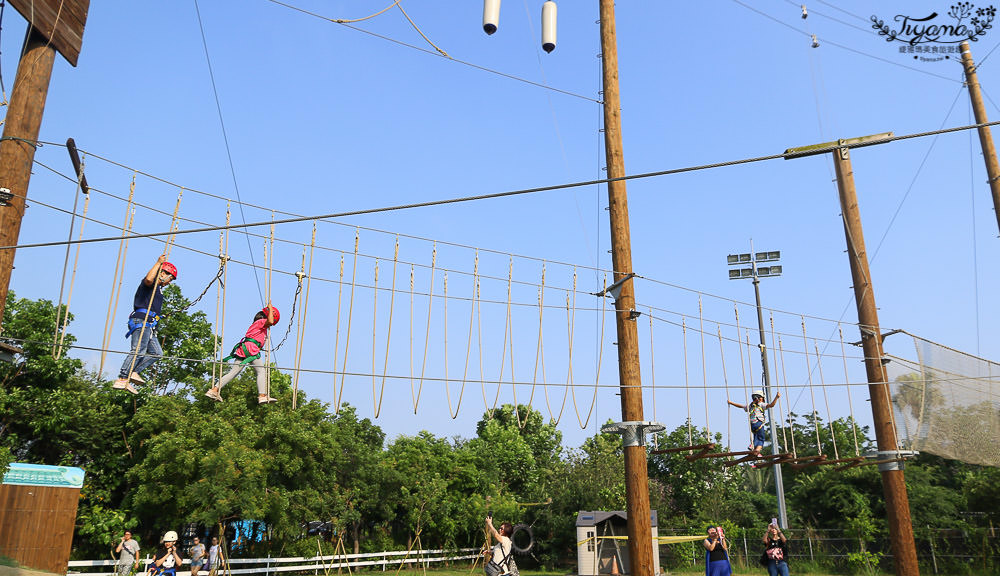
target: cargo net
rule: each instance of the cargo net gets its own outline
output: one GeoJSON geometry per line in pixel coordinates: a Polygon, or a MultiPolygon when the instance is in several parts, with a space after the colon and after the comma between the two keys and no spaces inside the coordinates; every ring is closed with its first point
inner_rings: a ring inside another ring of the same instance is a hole
{"type": "Polygon", "coordinates": [[[893,415],[901,448],[930,453],[941,457],[979,465],[1000,466],[1000,364],[967,354],[909,334],[914,339],[917,361],[891,356],[887,366],[893,403],[893,415]]]}

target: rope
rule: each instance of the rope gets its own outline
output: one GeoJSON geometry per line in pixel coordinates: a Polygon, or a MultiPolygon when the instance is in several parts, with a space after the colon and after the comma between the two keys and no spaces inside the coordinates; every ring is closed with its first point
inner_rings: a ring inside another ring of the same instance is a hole
{"type": "MultiPolygon", "coordinates": [[[[574,382],[573,373],[573,356],[575,329],[575,318],[576,308],[575,289],[577,281],[577,272],[574,270],[573,282],[574,288],[572,299],[570,293],[566,293],[566,304],[568,336],[567,342],[568,346],[568,356],[567,383],[564,394],[563,407],[560,411],[560,421],[566,402],[566,395],[573,391],[574,382]]],[[[573,396],[574,408],[576,404],[575,391],[573,396]]]]}
{"type": "MultiPolygon", "coordinates": [[[[575,395],[575,389],[571,389],[573,400],[574,410],[575,410],[582,429],[586,428],[593,413],[597,398],[598,390],[598,385],[600,381],[600,374],[602,365],[604,337],[607,312],[606,313],[607,298],[601,297],[602,304],[599,345],[598,350],[596,372],[594,380],[594,391],[590,407],[585,421],[581,421],[575,395]]],[[[603,289],[607,290],[607,276],[605,275],[603,281],[603,289]]]]}
{"type": "MultiPolygon", "coordinates": [[[[528,402],[528,406],[532,406],[534,393],[535,393],[539,364],[541,364],[542,372],[542,380],[543,390],[546,383],[543,346],[543,323],[544,301],[544,292],[546,268],[543,263],[541,274],[541,284],[538,291],[538,333],[536,351],[536,357],[534,366],[531,391],[528,402]]],[[[519,424],[522,429],[527,422],[528,418],[526,414],[524,424],[519,424]]]]}
{"type": "MultiPolygon", "coordinates": [[[[473,326],[476,310],[476,297],[478,286],[478,252],[475,257],[474,268],[474,274],[472,286],[473,295],[470,310],[470,314],[469,329],[467,341],[467,349],[463,372],[462,386],[458,403],[459,408],[461,403],[467,381],[469,364],[471,353],[473,326]]],[[[458,407],[451,416],[453,420],[458,416],[458,407]]],[[[449,397],[449,412],[450,410],[450,395],[449,397]]],[[[481,358],[481,349],[479,352],[481,358]]]]}
{"type": "Polygon", "coordinates": [[[433,292],[434,288],[434,275],[436,267],[437,251],[436,244],[432,249],[432,264],[430,274],[428,301],[428,308],[426,326],[424,349],[422,363],[421,373],[416,395],[414,399],[414,414],[418,413],[417,412],[423,386],[427,361],[427,354],[429,346],[429,336],[432,317],[433,292]]]}
{"type": "Polygon", "coordinates": [[[296,352],[295,357],[295,369],[293,381],[293,388],[292,405],[293,409],[297,408],[298,386],[300,371],[301,361],[305,336],[306,316],[308,311],[309,297],[312,275],[312,268],[317,227],[314,222],[310,245],[308,271],[306,275],[306,293],[304,301],[301,305],[302,310],[300,314],[300,326],[297,331],[297,338],[295,348],[296,352]]]}
{"type": "MultiPolygon", "coordinates": [[[[223,307],[223,291],[224,281],[217,286],[215,314],[213,329],[213,351],[212,358],[218,362],[211,365],[210,387],[213,387],[217,377],[217,371],[220,379],[222,374],[221,353],[220,343],[225,341],[220,335],[220,330],[222,327],[220,323],[220,317],[223,307]]],[[[225,232],[220,232],[219,239],[219,256],[221,261],[225,262],[225,232]]]]}
{"type": "Polygon", "coordinates": [[[812,384],[812,370],[809,364],[808,347],[806,337],[806,331],[804,319],[802,321],[802,332],[805,356],[806,367],[808,382],[812,403],[812,408],[813,422],[816,434],[817,454],[822,454],[822,446],[820,441],[818,419],[818,414],[816,410],[814,391],[812,384]]]}
{"type": "MultiPolygon", "coordinates": [[[[748,329],[744,329],[745,341],[744,343],[747,350],[747,372],[749,376],[749,381],[754,383],[753,370],[752,353],[750,352],[753,348],[751,343],[748,329]]],[[[747,402],[747,406],[749,407],[752,400],[752,392],[747,402]]]]}
{"type": "Polygon", "coordinates": [[[414,323],[413,319],[414,301],[414,289],[415,277],[414,267],[411,263],[410,272],[410,286],[409,329],[409,366],[411,394],[411,401],[414,406],[414,410],[416,413],[416,397],[414,385],[413,354],[413,331],[414,323]]]}
{"type": "MultiPolygon", "coordinates": [[[[444,355],[443,357],[444,375],[446,382],[449,380],[448,352],[447,344],[448,340],[447,332],[448,330],[448,316],[447,312],[448,306],[448,276],[446,272],[443,277],[443,347],[444,355]]],[[[446,384],[445,388],[448,405],[449,413],[451,412],[450,386],[446,384]]]]}
{"type": "MultiPolygon", "coordinates": [[[[273,260],[274,226],[273,221],[270,228],[269,242],[265,244],[264,250],[265,254],[265,302],[267,306],[272,303],[271,296],[273,260]]],[[[272,352],[273,340],[268,329],[268,333],[264,343],[264,365],[266,372],[266,396],[271,398],[270,389],[270,377],[271,373],[270,364],[270,355],[272,352]]]]}
{"type": "Polygon", "coordinates": [[[747,385],[747,380],[746,367],[744,362],[743,343],[740,338],[740,334],[741,328],[739,322],[739,317],[738,306],[734,303],[734,311],[736,323],[736,327],[738,347],[740,355],[740,362],[744,394],[744,403],[749,404],[750,397],[747,385]]]}
{"type": "MultiPolygon", "coordinates": [[[[780,428],[782,436],[782,446],[788,447],[785,422],[791,425],[790,418],[790,414],[786,414],[791,410],[786,411],[787,402],[779,399],[778,407],[780,416],[782,420],[782,425],[780,428]]],[[[775,336],[774,319],[772,314],[770,320],[772,343],[771,350],[777,350],[775,336]]],[[[779,369],[778,368],[778,357],[773,354],[774,372],[779,392],[780,390],[780,380],[778,380],[779,369]]],[[[787,399],[787,381],[785,381],[785,396],[787,399]]],[[[782,366],[781,374],[784,375],[784,370],[782,366]]]]}
{"type": "MultiPolygon", "coordinates": [[[[347,323],[347,332],[345,338],[345,344],[343,365],[345,371],[341,377],[340,395],[342,396],[344,389],[349,345],[352,322],[354,297],[356,281],[357,263],[357,259],[359,244],[359,232],[356,230],[354,253],[354,259],[352,269],[352,278],[347,323]]],[[[338,398],[338,408],[339,406],[339,396],[338,398]]]]}
{"type": "MultiPolygon", "coordinates": [[[[857,437],[857,427],[853,412],[853,401],[851,395],[851,386],[846,386],[848,396],[848,400],[851,419],[851,425],[855,451],[855,456],[860,456],[860,450],[857,437]]],[[[847,370],[846,355],[842,330],[838,325],[838,331],[842,352],[844,376],[844,382],[849,383],[849,378],[847,370]]]]}
{"type": "MultiPolygon", "coordinates": [[[[520,420],[518,412],[517,389],[515,382],[514,361],[514,337],[515,335],[512,324],[512,316],[510,312],[510,297],[512,293],[512,282],[509,289],[508,304],[507,325],[506,330],[510,335],[510,374],[512,390],[512,395],[515,419],[519,422],[520,420]]],[[[513,273],[513,259],[511,256],[509,266],[509,272],[512,281],[513,273]]],[[[500,387],[497,388],[499,393],[500,387]]]]}
{"type": "Polygon", "coordinates": [[[342,385],[338,395],[336,383],[337,365],[337,360],[339,353],[339,337],[341,318],[341,311],[344,267],[344,258],[342,254],[340,261],[337,306],[337,314],[335,334],[335,345],[333,353],[333,372],[334,376],[333,383],[333,390],[335,398],[334,408],[335,414],[339,414],[340,407],[343,390],[342,385]]]}
{"type": "MultiPolygon", "coordinates": [[[[727,403],[730,399],[727,373],[723,342],[721,332],[721,326],[717,325],[717,331],[719,343],[720,355],[720,361],[722,368],[724,384],[726,393],[727,403]]],[[[728,445],[732,446],[732,436],[731,432],[730,419],[728,416],[729,412],[727,410],[727,439],[728,445]]]]}
{"type": "MultiPolygon", "coordinates": [[[[788,388],[786,368],[786,364],[784,358],[783,342],[779,336],[778,341],[778,348],[781,359],[782,373],[782,379],[785,385],[786,396],[788,396],[788,388]]],[[[789,434],[791,441],[792,454],[794,458],[797,458],[797,451],[795,443],[795,435],[794,430],[791,430],[789,434]]],[[[789,426],[791,426],[791,406],[788,407],[789,426]]]]}
{"type": "MultiPolygon", "coordinates": [[[[65,283],[70,251],[70,247],[67,243],[64,260],[64,264],[60,286],[60,291],[56,311],[55,336],[53,346],[51,352],[53,359],[58,359],[61,355],[61,346],[57,346],[54,342],[58,339],[60,332],[65,330],[64,323],[68,322],[69,308],[68,302],[63,312],[62,304],[63,290],[65,283]]],[[[75,227],[76,211],[78,203],[81,186],[80,180],[78,177],[74,194],[74,202],[68,234],[68,240],[72,240],[73,231],[75,227]]],[[[73,278],[70,289],[72,292],[72,286],[75,275],[76,264],[74,262],[73,278]]],[[[86,197],[85,207],[89,202],[89,194],[85,193],[86,197]]],[[[85,221],[81,221],[81,239],[82,237],[82,231],[85,221]]],[[[79,248],[77,251],[77,259],[79,254],[79,248]]],[[[82,164],[80,170],[82,174],[82,164]]]]}
{"type": "Polygon", "coordinates": [[[688,445],[693,445],[692,423],[690,399],[689,374],[688,367],[687,342],[687,332],[686,319],[682,319],[682,336],[683,348],[684,370],[685,391],[687,410],[688,445]]]}
{"type": "MultiPolygon", "coordinates": [[[[498,403],[502,387],[503,376],[507,354],[507,348],[508,338],[511,338],[511,356],[513,356],[513,347],[510,321],[511,307],[510,305],[512,292],[512,271],[513,263],[511,258],[508,268],[507,303],[504,324],[505,328],[502,353],[500,361],[500,371],[497,380],[498,384],[497,388],[497,392],[492,405],[488,410],[490,419],[492,419],[498,403]]],[[[512,383],[514,381],[513,374],[511,376],[512,383]]]]}
{"type": "Polygon", "coordinates": [[[704,338],[703,311],[701,296],[698,300],[699,312],[699,328],[700,344],[702,364],[703,388],[704,394],[705,416],[706,426],[705,424],[706,440],[709,442],[713,441],[710,429],[708,393],[707,372],[704,338]]]}
{"type": "Polygon", "coordinates": [[[376,361],[375,356],[377,328],[377,315],[378,289],[377,285],[379,273],[378,259],[376,258],[374,264],[373,289],[373,295],[372,299],[373,305],[372,336],[372,352],[371,356],[372,360],[371,368],[372,378],[373,409],[376,417],[380,411],[380,404],[377,400],[375,392],[376,384],[376,361]]]}
{"type": "Polygon", "coordinates": [[[413,21],[402,7],[397,0],[396,6],[403,14],[404,16],[411,25],[426,42],[430,45],[439,53],[446,58],[450,58],[450,56],[443,50],[437,46],[431,41],[427,37],[413,21]]]}
{"type": "MultiPolygon", "coordinates": [[[[61,357],[68,326],[68,321],[69,311],[75,283],[75,278],[78,266],[80,251],[80,246],[77,245],[75,252],[70,284],[61,327],[57,317],[57,332],[59,333],[59,341],[55,356],[57,360],[61,357]]],[[[86,215],[88,212],[90,198],[89,193],[85,199],[83,214],[84,218],[81,222],[79,233],[79,237],[82,238],[86,215]]],[[[57,316],[59,310],[57,307],[57,316]]]]}
{"type": "MultiPolygon", "coordinates": [[[[115,311],[118,305],[118,299],[120,295],[121,285],[124,275],[124,268],[122,264],[127,251],[128,239],[128,234],[134,221],[135,210],[132,206],[135,188],[135,174],[133,174],[122,230],[118,253],[112,285],[102,342],[102,349],[109,347],[111,334],[113,327],[115,311]]],[[[103,374],[103,368],[107,353],[101,352],[98,374],[103,374]]]]}
{"type": "MultiPolygon", "coordinates": [[[[390,339],[392,332],[392,323],[394,307],[395,290],[399,248],[399,241],[397,236],[394,248],[393,268],[390,292],[390,300],[388,324],[386,332],[386,344],[381,387],[375,412],[375,417],[378,417],[385,388],[386,377],[390,346],[390,339]]],[[[373,360],[374,358],[374,333],[373,331],[373,360]]]]}
{"type": "MultiPolygon", "coordinates": [[[[653,323],[652,314],[650,310],[649,316],[650,332],[650,370],[653,419],[654,422],[658,422],[656,414],[656,395],[655,372],[655,352],[653,344],[653,323]]],[[[658,442],[659,434],[654,434],[653,439],[654,445],[654,449],[658,449],[658,442]]]]}
{"type": "Polygon", "coordinates": [[[482,340],[482,323],[480,291],[480,287],[477,281],[476,292],[476,299],[475,303],[476,307],[477,322],[478,356],[480,380],[484,403],[484,407],[488,410],[489,408],[486,396],[484,369],[483,365],[482,340]]]}
{"type": "MultiPolygon", "coordinates": [[[[561,420],[570,390],[569,384],[572,384],[572,351],[573,327],[574,323],[571,317],[570,296],[567,292],[565,305],[567,321],[568,347],[568,361],[567,384],[564,388],[564,396],[560,408],[558,417],[553,417],[553,411],[549,402],[548,391],[548,387],[543,388],[547,407],[551,418],[556,426],[561,420]]],[[[576,280],[576,272],[574,269],[574,288],[576,280]]]]}
{"type": "MultiPolygon", "coordinates": [[[[159,287],[159,275],[161,270],[161,266],[157,265],[149,300],[145,308],[146,309],[140,329],[138,342],[140,346],[145,332],[153,301],[159,287]]],[[[172,218],[171,225],[172,230],[176,225],[178,212],[183,193],[182,189],[178,194],[172,218]]],[[[126,379],[132,374],[139,355],[137,346],[135,352],[132,356],[132,358],[126,379]]],[[[164,256],[168,258],[172,244],[173,236],[168,236],[165,247],[164,256]]]]}
{"type": "Polygon", "coordinates": [[[822,367],[819,355],[819,350],[818,345],[814,339],[814,347],[817,357],[817,367],[819,372],[824,400],[827,412],[828,426],[830,431],[832,444],[834,452],[834,457],[838,460],[840,459],[832,415],[830,408],[822,367]]]}

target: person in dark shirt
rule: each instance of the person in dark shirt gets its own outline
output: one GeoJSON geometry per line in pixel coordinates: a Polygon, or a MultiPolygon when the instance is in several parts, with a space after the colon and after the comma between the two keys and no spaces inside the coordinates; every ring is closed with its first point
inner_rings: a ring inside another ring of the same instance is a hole
{"type": "Polygon", "coordinates": [[[731,566],[728,557],[728,543],[720,527],[714,526],[707,526],[707,538],[702,542],[706,550],[706,576],[731,576],[732,572],[731,566]]]}
{"type": "Polygon", "coordinates": [[[162,544],[157,548],[152,561],[147,570],[147,576],[176,576],[177,569],[181,567],[183,560],[176,545],[178,537],[176,532],[171,530],[164,534],[162,544]]]}
{"type": "Polygon", "coordinates": [[[145,382],[140,373],[157,361],[162,354],[162,349],[156,335],[156,328],[159,320],[163,299],[162,288],[177,278],[177,267],[167,261],[165,254],[158,257],[157,261],[140,282],[134,297],[133,311],[128,320],[128,331],[125,338],[131,338],[131,351],[126,357],[120,370],[118,379],[113,384],[113,388],[126,390],[134,394],[138,393],[133,384],[141,384],[145,382]]]}

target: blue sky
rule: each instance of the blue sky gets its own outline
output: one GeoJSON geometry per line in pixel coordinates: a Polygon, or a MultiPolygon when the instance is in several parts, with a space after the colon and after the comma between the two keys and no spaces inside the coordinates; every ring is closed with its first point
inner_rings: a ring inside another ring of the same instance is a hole
{"type": "MultiPolygon", "coordinates": [[[[401,5],[422,33],[452,58],[440,57],[396,8],[349,28],[328,20],[367,17],[390,2],[288,1],[325,19],[264,0],[246,2],[92,3],[78,68],[56,61],[40,138],[57,144],[72,136],[83,151],[92,194],[84,237],[119,236],[134,170],[137,232],[166,231],[181,187],[180,229],[225,223],[227,198],[253,205],[233,210],[233,222],[345,212],[605,178],[601,126],[598,3],[559,2],[558,46],[550,55],[539,47],[541,1],[503,2],[499,32],[485,36],[480,2],[405,2],[401,5]]],[[[349,401],[392,436],[427,430],[441,436],[472,436],[475,423],[494,399],[528,401],[545,415],[559,416],[571,368],[574,386],[559,423],[567,445],[576,446],[608,419],[620,420],[613,318],[595,296],[610,265],[606,189],[591,185],[510,197],[347,217],[319,224],[301,354],[300,388],[326,402],[349,401]],[[477,314],[472,296],[477,250],[480,285],[477,314]],[[356,234],[360,255],[350,297],[356,234]],[[395,284],[392,275],[396,236],[400,244],[395,284]],[[537,305],[544,266],[543,313],[537,305]]],[[[859,349],[840,354],[838,320],[848,343],[858,339],[845,241],[830,157],[763,162],[629,181],[628,189],[641,351],[646,416],[674,428],[690,416],[695,424],[724,432],[735,447],[744,441],[744,419],[724,399],[742,400],[761,375],[755,349],[736,342],[756,339],[752,285],[728,280],[725,255],[751,249],[782,251],[783,276],[762,280],[762,300],[772,313],[784,356],[772,349],[790,399],[784,410],[871,421],[859,349]]],[[[869,16],[946,14],[948,2],[817,2],[803,20],[798,2],[716,3],[620,2],[616,10],[625,169],[636,174],[777,154],[790,147],[891,131],[900,135],[974,123],[957,56],[934,63],[917,60],[871,32],[869,16]]],[[[856,150],[852,158],[882,329],[899,328],[972,354],[994,359],[1000,335],[995,328],[998,232],[976,133],[960,132],[856,150]]],[[[262,267],[269,228],[257,227],[251,236],[230,232],[224,348],[239,338],[269,288],[262,267]]],[[[79,345],[101,348],[119,243],[83,244],[71,307],[79,345]]],[[[74,184],[37,165],[20,243],[63,242],[70,232],[67,213],[73,206],[74,184]]],[[[287,320],[311,222],[276,226],[270,296],[287,320]]],[[[65,246],[19,249],[11,287],[21,296],[58,299],[65,246]]],[[[218,269],[219,232],[179,235],[171,251],[185,295],[197,296],[218,269]]],[[[162,241],[130,241],[106,374],[120,362],[122,326],[134,285],[163,248],[162,241]]],[[[991,119],[997,117],[1000,31],[990,30],[972,46],[991,119]]],[[[4,11],[1,75],[9,98],[25,23],[13,9],[4,11]]],[[[72,172],[64,147],[47,144],[35,160],[66,175],[72,172]]],[[[275,361],[289,372],[295,363],[295,326],[275,361]]],[[[891,353],[912,358],[912,347],[901,334],[886,340],[891,353]]],[[[214,321],[221,312],[214,287],[198,306],[214,321]]],[[[96,368],[99,353],[81,348],[72,352],[96,368]]]]}

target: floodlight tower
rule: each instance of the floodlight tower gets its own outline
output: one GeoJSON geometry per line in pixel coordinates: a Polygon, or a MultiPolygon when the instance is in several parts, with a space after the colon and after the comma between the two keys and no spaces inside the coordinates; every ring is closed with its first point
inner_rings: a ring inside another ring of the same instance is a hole
{"type": "MultiPolygon", "coordinates": [[[[776,264],[780,257],[780,251],[753,252],[753,245],[751,240],[751,253],[731,254],[727,256],[727,265],[732,266],[750,266],[739,268],[729,268],[729,280],[752,278],[755,294],[763,378],[764,382],[763,388],[765,399],[765,403],[769,404],[771,400],[769,370],[759,287],[760,277],[780,276],[783,266],[776,264]],[[767,266],[757,266],[758,262],[774,263],[767,266]]],[[[782,476],[780,463],[774,463],[776,493],[778,506],[778,520],[782,529],[787,529],[787,516],[782,476]]],[[[775,420],[769,408],[768,413],[773,454],[779,454],[781,450],[777,434],[775,420]]]]}

